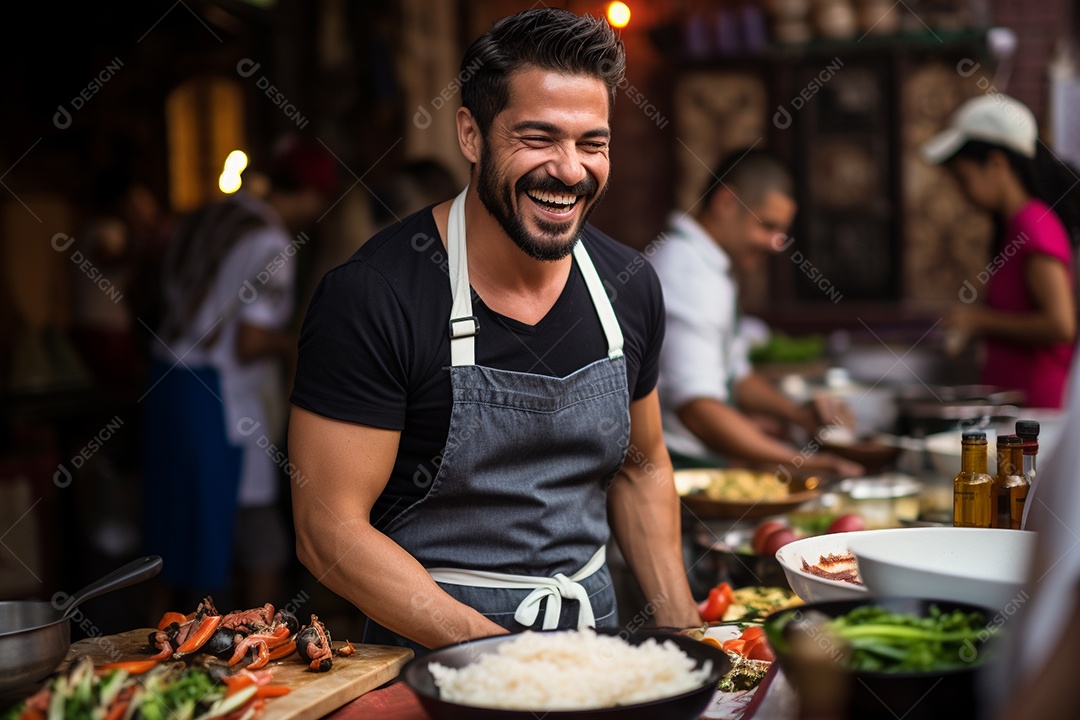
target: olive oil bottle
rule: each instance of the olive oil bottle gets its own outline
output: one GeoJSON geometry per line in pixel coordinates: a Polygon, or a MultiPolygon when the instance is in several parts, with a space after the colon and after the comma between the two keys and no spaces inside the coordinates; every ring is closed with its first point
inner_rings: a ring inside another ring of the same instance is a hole
{"type": "Polygon", "coordinates": [[[1029,488],[1029,480],[1023,471],[1024,447],[1023,439],[1016,435],[1004,435],[997,438],[997,473],[993,481],[994,527],[1006,529],[1021,529],[1024,506],[1029,488]]]}
{"type": "Polygon", "coordinates": [[[962,440],[961,471],[954,480],[954,526],[987,528],[992,527],[994,514],[992,502],[993,478],[987,474],[988,463],[986,434],[982,432],[963,433],[962,440]]]}

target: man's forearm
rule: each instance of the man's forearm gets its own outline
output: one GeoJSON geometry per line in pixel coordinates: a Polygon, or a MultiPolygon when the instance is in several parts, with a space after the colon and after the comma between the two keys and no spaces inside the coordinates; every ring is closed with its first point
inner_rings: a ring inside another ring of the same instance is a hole
{"type": "Polygon", "coordinates": [[[616,539],[646,598],[657,625],[673,627],[690,627],[700,624],[700,617],[689,589],[682,555],[679,504],[673,481],[670,461],[664,465],[650,462],[641,467],[621,470],[613,481],[608,494],[610,522],[616,539]]]}
{"type": "Polygon", "coordinates": [[[762,413],[799,425],[811,433],[816,430],[817,420],[811,408],[797,404],[781,392],[759,374],[752,372],[735,384],[735,397],[740,409],[748,413],[762,413]]]}
{"type": "Polygon", "coordinates": [[[298,556],[320,582],[358,607],[371,619],[390,630],[429,648],[497,634],[505,634],[505,630],[475,610],[455,600],[440,588],[417,561],[388,537],[365,522],[350,523],[325,522],[306,530],[298,527],[298,556]]]}
{"type": "Polygon", "coordinates": [[[719,455],[735,458],[758,464],[780,464],[789,463],[799,454],[796,449],[764,433],[757,425],[735,408],[716,400],[701,398],[687,403],[679,412],[679,417],[688,430],[719,455]]]}

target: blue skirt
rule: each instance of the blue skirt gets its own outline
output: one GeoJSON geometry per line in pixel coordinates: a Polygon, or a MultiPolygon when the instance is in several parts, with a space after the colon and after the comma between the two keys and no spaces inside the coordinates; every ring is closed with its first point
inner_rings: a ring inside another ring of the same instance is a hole
{"type": "Polygon", "coordinates": [[[243,448],[228,443],[220,380],[217,370],[209,367],[187,368],[181,363],[173,367],[155,359],[150,369],[148,391],[144,399],[144,542],[148,553],[163,557],[162,577],[168,584],[202,594],[221,592],[226,585],[231,565],[243,448]]]}

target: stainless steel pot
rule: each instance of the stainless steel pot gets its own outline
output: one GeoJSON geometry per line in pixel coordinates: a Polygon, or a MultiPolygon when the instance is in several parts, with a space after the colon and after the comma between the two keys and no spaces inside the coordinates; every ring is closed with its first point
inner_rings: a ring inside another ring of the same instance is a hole
{"type": "Polygon", "coordinates": [[[52,601],[0,601],[0,695],[6,695],[22,688],[28,688],[54,671],[64,658],[70,647],[70,617],[79,604],[94,597],[144,581],[158,574],[162,566],[162,559],[157,556],[147,556],[131,562],[69,596],[57,594],[52,601]]]}

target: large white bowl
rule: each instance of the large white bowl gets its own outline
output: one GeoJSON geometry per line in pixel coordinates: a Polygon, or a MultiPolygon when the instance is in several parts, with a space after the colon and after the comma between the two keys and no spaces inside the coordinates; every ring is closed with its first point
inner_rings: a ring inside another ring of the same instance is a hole
{"type": "Polygon", "coordinates": [[[847,538],[854,533],[835,533],[810,537],[795,541],[780,548],[776,553],[791,589],[806,603],[837,600],[861,599],[867,597],[868,592],[866,588],[850,583],[822,578],[801,570],[803,558],[810,565],[818,564],[822,555],[837,554],[847,554],[849,550],[847,538]]]}
{"type": "Polygon", "coordinates": [[[856,557],[862,580],[873,595],[919,597],[954,601],[1001,609],[1019,599],[1029,577],[1035,550],[1036,534],[1028,531],[972,528],[934,527],[930,528],[906,528],[847,533],[846,543],[856,557]]]}

